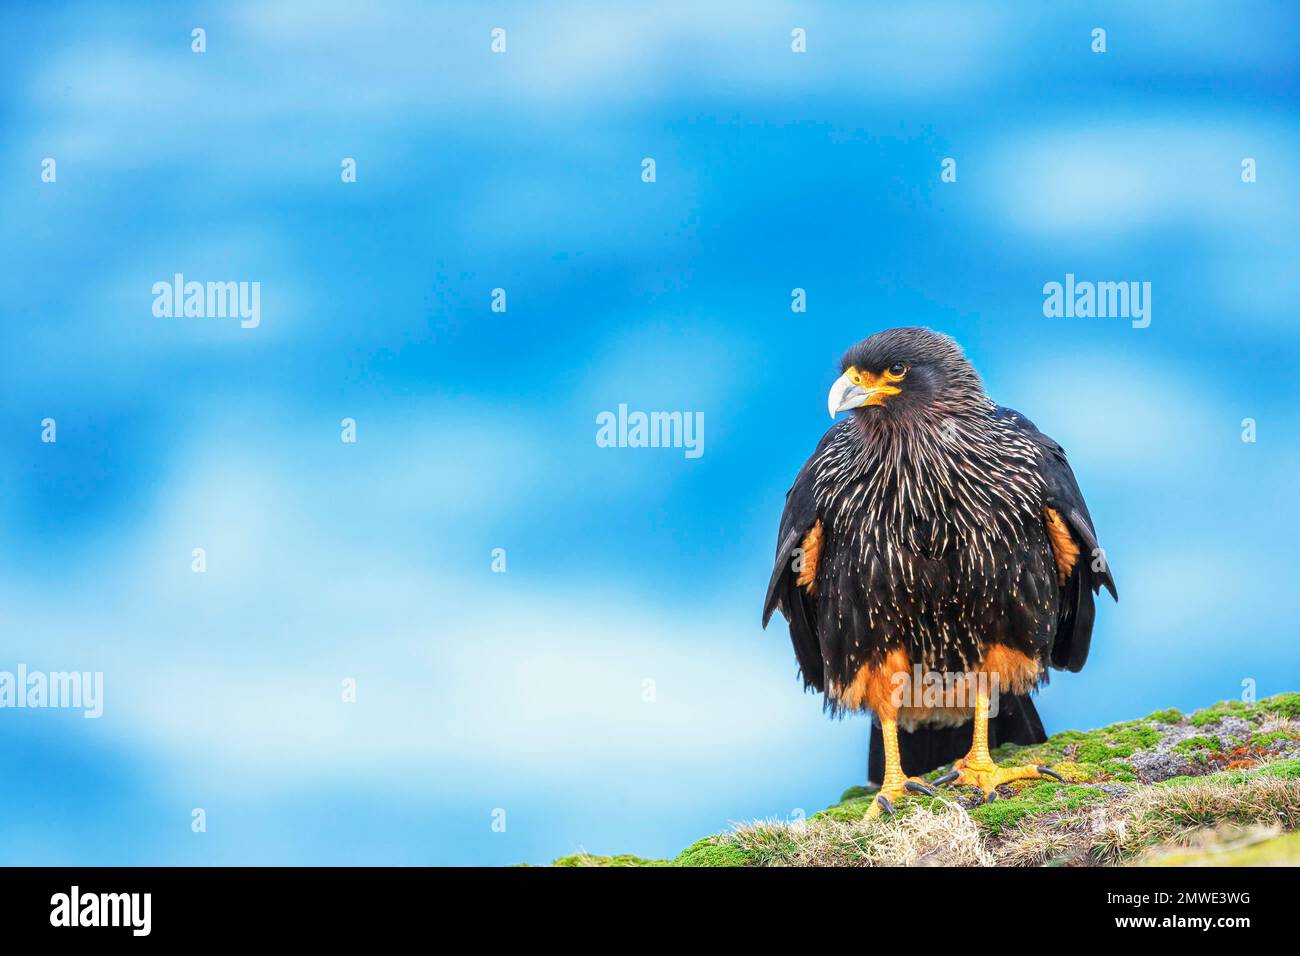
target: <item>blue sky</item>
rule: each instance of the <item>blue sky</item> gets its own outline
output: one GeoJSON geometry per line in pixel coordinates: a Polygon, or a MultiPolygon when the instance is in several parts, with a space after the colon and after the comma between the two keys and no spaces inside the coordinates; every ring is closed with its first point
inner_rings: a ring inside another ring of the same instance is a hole
{"type": "Polygon", "coordinates": [[[1024,412],[1067,447],[1119,581],[1122,604],[1102,606],[1088,669],[1053,680],[1038,705],[1052,731],[1235,696],[1251,678],[1262,696],[1300,684],[1293,609],[1298,275],[1295,10],[1286,4],[1114,6],[774,4],[9,4],[0,38],[0,376],[0,667],[104,672],[104,717],[57,710],[0,711],[0,753],[12,775],[0,798],[0,863],[538,863],[574,849],[665,855],[732,821],[816,811],[866,774],[866,720],[830,721],[800,688],[786,634],[757,627],[784,491],[825,427],[825,393],[849,344],[888,325],[929,325],[961,340],[995,398],[1024,412]],[[179,271],[193,279],[261,282],[261,322],[153,317],[151,285],[179,271]],[[1043,286],[1064,277],[1152,283],[1152,323],[1043,317],[1043,286]],[[704,412],[706,451],[597,448],[595,416],[618,407],[704,412]],[[807,29],[808,53],[790,52],[792,28],[807,29]],[[807,288],[808,312],[790,312],[792,288],[807,288]],[[58,443],[39,441],[44,417],[58,421],[58,443]],[[507,53],[490,52],[492,28],[507,29],[507,53]],[[357,182],[340,182],[341,158],[356,158],[357,182]],[[1258,182],[1241,182],[1242,157],[1257,159],[1258,182]],[[342,418],[357,420],[357,443],[339,441],[342,418]],[[491,549],[506,548],[508,572],[492,574],[491,549]],[[943,158],[957,159],[957,183],[939,181],[943,158]],[[190,52],[192,28],[207,30],[207,53],[190,52]],[[191,573],[192,548],[207,550],[208,572],[191,573]],[[507,289],[508,312],[489,310],[495,287],[507,289]],[[340,702],[342,679],[357,681],[357,703],[340,702]],[[1107,53],[1089,50],[1096,26],[1107,29],[1107,53]],[[194,807],[207,811],[207,833],[190,832],[194,807]],[[657,182],[641,182],[642,158],[656,159],[657,182]],[[57,182],[41,182],[43,158],[57,160],[57,182]]]}

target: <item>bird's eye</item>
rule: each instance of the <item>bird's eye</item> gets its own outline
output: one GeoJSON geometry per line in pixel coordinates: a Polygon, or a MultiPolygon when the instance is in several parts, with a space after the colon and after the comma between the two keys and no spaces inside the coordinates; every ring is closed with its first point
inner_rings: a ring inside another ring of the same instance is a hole
{"type": "Polygon", "coordinates": [[[907,366],[901,363],[895,363],[888,368],[887,371],[888,376],[896,380],[901,379],[906,374],[907,366]]]}

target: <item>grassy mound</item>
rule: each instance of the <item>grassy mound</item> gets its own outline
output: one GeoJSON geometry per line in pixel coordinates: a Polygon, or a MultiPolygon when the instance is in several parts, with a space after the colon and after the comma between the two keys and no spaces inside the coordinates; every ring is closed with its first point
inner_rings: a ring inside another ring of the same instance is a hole
{"type": "Polygon", "coordinates": [[[649,860],[633,856],[599,857],[581,853],[554,861],[561,866],[702,866],[1093,865],[1295,865],[1300,859],[1300,792],[1300,693],[1285,693],[1250,705],[1234,700],[1187,715],[1171,709],[1089,732],[1066,731],[1032,747],[1009,745],[992,754],[1001,765],[1048,764],[1067,781],[1019,781],[999,788],[999,800],[984,805],[978,794],[946,789],[936,798],[911,794],[897,801],[893,818],[864,819],[875,792],[862,786],[848,789],[837,804],[798,823],[760,821],[697,841],[672,860],[649,860]]]}

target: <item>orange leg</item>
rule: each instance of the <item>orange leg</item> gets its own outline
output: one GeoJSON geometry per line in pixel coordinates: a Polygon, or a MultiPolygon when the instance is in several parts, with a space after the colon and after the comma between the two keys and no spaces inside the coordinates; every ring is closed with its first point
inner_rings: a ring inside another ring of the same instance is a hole
{"type": "Polygon", "coordinates": [[[1064,782],[1063,778],[1049,767],[1030,765],[1003,769],[993,762],[988,747],[988,725],[989,695],[986,687],[980,686],[976,692],[973,739],[971,748],[967,755],[955,763],[952,771],[937,780],[937,784],[952,783],[979,787],[987,802],[996,799],[996,786],[1016,780],[1050,778],[1064,782]]]}
{"type": "Polygon", "coordinates": [[[882,810],[893,814],[893,801],[910,792],[924,793],[931,796],[937,796],[934,790],[923,780],[906,777],[902,771],[896,720],[881,718],[881,725],[885,748],[885,772],[879,792],[868,810],[867,818],[878,817],[882,810]]]}

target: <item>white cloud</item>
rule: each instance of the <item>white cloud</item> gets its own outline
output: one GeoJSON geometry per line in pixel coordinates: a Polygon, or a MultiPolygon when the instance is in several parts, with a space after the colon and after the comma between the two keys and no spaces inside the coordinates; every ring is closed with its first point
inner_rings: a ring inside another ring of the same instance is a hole
{"type": "MultiPolygon", "coordinates": [[[[477,767],[532,773],[559,786],[568,769],[651,764],[669,752],[680,767],[770,746],[821,720],[817,700],[799,695],[786,643],[774,632],[755,647],[756,627],[716,608],[682,612],[646,593],[596,593],[580,579],[560,589],[490,572],[487,553],[437,531],[437,516],[454,500],[459,518],[498,506],[515,491],[490,476],[492,455],[445,434],[460,461],[446,474],[427,431],[366,458],[365,444],[339,451],[356,459],[343,479],[308,488],[290,482],[274,461],[321,457],[308,444],[257,457],[207,433],[173,471],[154,512],[100,542],[59,589],[79,599],[54,603],[42,588],[9,587],[0,653],[36,668],[104,670],[106,715],[87,732],[115,735],[180,767],[199,762],[239,774],[258,771],[257,787],[306,776],[477,767]],[[209,571],[201,576],[190,571],[190,547],[206,547],[209,571]],[[427,519],[432,533],[414,544],[402,522],[427,519]],[[340,701],[342,679],[358,681],[358,703],[340,701]],[[432,552],[451,559],[454,570],[431,570],[427,559],[432,552]],[[423,514],[413,492],[427,482],[432,495],[423,514]],[[655,682],[655,702],[642,700],[647,678],[655,682]]],[[[517,483],[537,474],[530,461],[511,479],[517,483]]]]}
{"type": "Polygon", "coordinates": [[[367,145],[405,139],[415,129],[481,112],[488,129],[505,114],[543,110],[552,118],[612,109],[624,112],[677,95],[789,95],[805,89],[833,90],[891,102],[967,91],[1003,73],[1017,21],[955,3],[885,6],[854,16],[833,8],[763,7],[742,3],[645,8],[597,4],[559,9],[518,8],[490,13],[456,4],[276,4],[245,2],[205,16],[209,52],[190,54],[188,29],[163,38],[155,31],[103,30],[94,44],[74,42],[50,52],[23,92],[47,123],[33,141],[97,167],[124,168],[211,154],[224,165],[256,164],[266,173],[301,151],[293,136],[274,136],[255,152],[245,149],[251,129],[351,117],[351,129],[365,128],[367,145]],[[790,53],[790,30],[798,24],[808,30],[811,54],[790,53]],[[491,54],[488,31],[497,25],[508,29],[508,53],[491,54]],[[291,38],[293,57],[286,58],[286,38],[291,38]]]}
{"type": "Polygon", "coordinates": [[[1021,231],[1065,243],[1089,243],[1100,237],[1112,243],[1130,234],[1176,225],[1208,230],[1228,229],[1247,235],[1294,240],[1293,210],[1299,197],[1294,182],[1281,176],[1251,186],[1240,181],[1242,157],[1253,157],[1279,170],[1298,145],[1293,131],[1280,125],[1244,122],[1227,116],[1217,123],[1203,119],[1195,123],[1159,114],[1127,117],[1101,117],[1050,129],[1025,130],[995,147],[988,164],[1001,175],[995,197],[999,216],[1021,231]],[[1255,194],[1267,189],[1268,201],[1255,194]]]}
{"type": "Polygon", "coordinates": [[[1085,463],[1094,474],[1140,475],[1144,483],[1158,475],[1176,473],[1212,457],[1227,439],[1214,433],[1218,420],[1211,412],[1210,397],[1187,384],[1187,376],[1179,376],[1149,357],[1140,362],[1115,352],[1073,352],[1068,362],[1026,362],[1018,375],[1008,376],[1003,394],[1016,407],[1014,396],[1033,396],[1032,407],[1026,412],[1040,429],[1062,443],[1073,460],[1085,463]]]}

